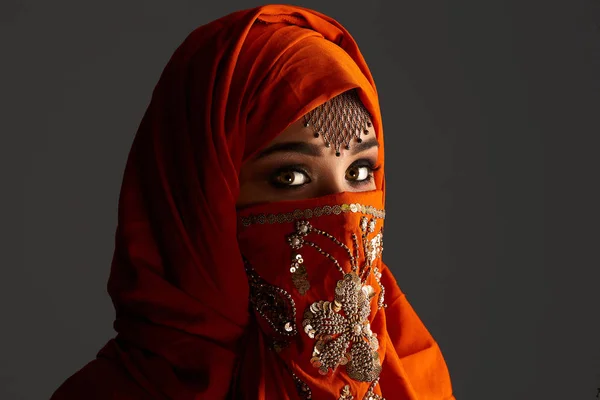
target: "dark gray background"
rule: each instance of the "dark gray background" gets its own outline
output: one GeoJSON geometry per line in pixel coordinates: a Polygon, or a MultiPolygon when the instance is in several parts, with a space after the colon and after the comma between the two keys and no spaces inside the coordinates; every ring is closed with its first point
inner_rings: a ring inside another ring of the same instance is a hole
{"type": "MultiPolygon", "coordinates": [[[[298,1],[340,20],[355,36],[379,85],[386,132],[388,188],[386,258],[419,315],[439,342],[448,362],[458,400],[593,399],[600,384],[600,306],[598,188],[598,136],[600,128],[600,1],[563,1],[556,4],[540,1],[361,1],[298,1]]],[[[173,51],[192,29],[232,11],[261,4],[254,1],[30,1],[0,0],[0,140],[2,180],[2,240],[0,286],[0,399],[46,399],[63,380],[93,358],[98,349],[112,336],[113,309],[105,290],[112,253],[118,194],[126,155],[159,74],[173,51]]]]}

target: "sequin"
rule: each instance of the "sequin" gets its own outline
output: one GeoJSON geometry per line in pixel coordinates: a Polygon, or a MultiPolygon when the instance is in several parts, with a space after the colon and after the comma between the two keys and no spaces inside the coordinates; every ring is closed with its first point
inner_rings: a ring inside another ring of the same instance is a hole
{"type": "Polygon", "coordinates": [[[302,295],[305,295],[308,290],[310,289],[310,285],[306,268],[303,264],[302,266],[303,260],[301,259],[293,263],[290,269],[292,273],[292,282],[297,291],[302,295]]]}
{"type": "Polygon", "coordinates": [[[345,385],[342,389],[342,390],[338,399],[339,400],[353,400],[354,398],[354,396],[352,396],[349,385],[345,385]]]}
{"type": "Polygon", "coordinates": [[[321,363],[319,372],[334,370],[344,362],[348,376],[354,380],[366,382],[375,380],[379,376],[381,369],[378,355],[374,349],[377,340],[368,327],[368,317],[370,313],[370,307],[368,298],[362,289],[360,278],[354,273],[348,273],[337,284],[335,300],[340,304],[343,315],[335,310],[328,301],[319,301],[310,305],[308,309],[309,313],[305,313],[305,321],[309,321],[305,328],[309,326],[308,336],[323,341],[322,348],[318,353],[313,351],[313,357],[318,357],[321,363]],[[351,357],[345,357],[348,351],[351,357]]]}
{"type": "Polygon", "coordinates": [[[310,387],[303,381],[293,372],[290,369],[286,364],[286,367],[290,372],[295,383],[297,392],[300,399],[305,400],[311,400],[312,398],[312,393],[310,387]]]}
{"type": "Polygon", "coordinates": [[[269,224],[291,222],[295,220],[308,219],[325,215],[337,214],[352,212],[352,213],[361,212],[374,218],[381,219],[385,219],[385,210],[380,210],[370,206],[351,203],[353,204],[346,204],[318,207],[303,210],[297,209],[292,212],[275,214],[260,214],[241,217],[241,224],[246,227],[256,224],[269,224]]]}
{"type": "Polygon", "coordinates": [[[304,241],[303,237],[297,234],[293,234],[287,237],[288,242],[293,249],[298,249],[302,248],[304,241]]]}
{"type": "Polygon", "coordinates": [[[382,275],[378,268],[376,266],[373,270],[375,279],[378,284],[380,287],[380,291],[378,297],[378,307],[379,309],[388,307],[385,303],[385,288],[380,279],[381,279],[382,275]]]}
{"type": "Polygon", "coordinates": [[[371,240],[367,241],[365,252],[368,265],[372,264],[375,259],[380,257],[383,251],[382,238],[382,232],[373,237],[371,240]]]}
{"type": "Polygon", "coordinates": [[[372,299],[375,295],[375,291],[373,287],[369,285],[364,285],[362,288],[362,290],[368,300],[372,299]]]}
{"type": "Polygon", "coordinates": [[[360,222],[360,227],[363,232],[365,232],[367,230],[368,224],[368,218],[364,216],[362,216],[360,222]]]}
{"type": "Polygon", "coordinates": [[[246,272],[248,276],[250,291],[250,301],[254,309],[262,318],[266,320],[276,333],[283,336],[290,337],[297,335],[296,320],[296,308],[295,303],[289,293],[283,289],[269,284],[260,277],[246,260],[246,272]]]}
{"type": "MultiPolygon", "coordinates": [[[[381,395],[375,394],[374,389],[378,382],[377,378],[370,386],[368,390],[364,395],[363,400],[386,400],[381,395]]],[[[351,393],[351,389],[349,385],[345,385],[342,389],[338,398],[338,400],[353,400],[354,396],[351,393]]]]}
{"type": "Polygon", "coordinates": [[[375,230],[376,225],[376,221],[375,220],[371,220],[369,223],[368,229],[370,233],[373,233],[375,230]]]}

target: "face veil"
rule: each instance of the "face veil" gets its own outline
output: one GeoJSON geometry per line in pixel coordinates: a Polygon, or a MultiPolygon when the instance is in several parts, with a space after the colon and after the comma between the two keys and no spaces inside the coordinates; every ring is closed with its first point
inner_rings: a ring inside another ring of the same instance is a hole
{"type": "Polygon", "coordinates": [[[270,392],[291,393],[295,387],[300,398],[329,398],[346,390],[357,398],[370,397],[379,399],[380,391],[377,387],[384,359],[380,354],[387,344],[385,333],[385,312],[377,312],[385,309],[385,289],[382,282],[383,223],[385,212],[382,207],[382,192],[378,190],[369,192],[336,194],[308,200],[276,202],[247,207],[240,211],[238,239],[249,279],[251,304],[254,311],[258,333],[250,336],[246,349],[266,348],[268,352],[249,353],[245,355],[241,370],[244,377],[255,375],[252,380],[264,380],[264,393],[259,393],[259,399],[270,392]],[[284,371],[280,379],[271,379],[274,369],[284,371]]]}
{"type": "Polygon", "coordinates": [[[233,398],[262,399],[334,398],[357,399],[382,395],[387,399],[453,399],[449,377],[440,349],[408,303],[380,256],[385,205],[383,131],[376,87],[366,63],[351,35],[336,20],[304,7],[269,5],[233,13],[194,30],[175,51],[160,77],[134,139],[126,165],[119,200],[118,224],[108,289],[116,311],[114,327],[118,335],[103,347],[96,359],[64,383],[53,396],[53,400],[84,398],[210,399],[233,398]],[[375,172],[376,191],[355,194],[344,193],[308,200],[254,205],[236,210],[241,165],[292,123],[334,97],[354,88],[371,117],[379,145],[380,170],[375,172]],[[378,301],[384,287],[386,308],[378,301]]]}

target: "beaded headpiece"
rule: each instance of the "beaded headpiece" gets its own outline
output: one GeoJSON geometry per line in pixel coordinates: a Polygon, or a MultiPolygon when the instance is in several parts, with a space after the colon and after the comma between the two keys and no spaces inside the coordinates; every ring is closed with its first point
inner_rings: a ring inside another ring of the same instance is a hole
{"type": "Polygon", "coordinates": [[[361,101],[355,88],[341,94],[320,105],[307,113],[304,117],[304,127],[312,127],[315,138],[320,136],[324,139],[326,147],[331,147],[335,150],[336,156],[340,156],[340,149],[343,147],[348,150],[350,149],[350,143],[354,138],[358,143],[362,142],[361,134],[367,135],[369,132],[368,128],[372,126],[371,117],[369,113],[361,101]]]}

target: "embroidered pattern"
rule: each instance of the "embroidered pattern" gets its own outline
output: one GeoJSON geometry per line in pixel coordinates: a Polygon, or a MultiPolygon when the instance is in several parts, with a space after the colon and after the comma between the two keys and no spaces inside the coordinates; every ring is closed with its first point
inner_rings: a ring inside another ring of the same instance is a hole
{"type": "MultiPolygon", "coordinates": [[[[385,398],[379,395],[374,393],[374,389],[380,379],[378,377],[370,386],[368,390],[362,400],[385,400],[385,398]]],[[[351,393],[349,385],[345,385],[342,389],[340,396],[337,400],[352,400],[355,398],[351,393]]]]}
{"type": "MultiPolygon", "coordinates": [[[[310,362],[324,376],[341,365],[345,366],[349,377],[357,381],[371,382],[377,379],[382,369],[377,351],[379,345],[376,334],[371,331],[368,319],[370,314],[370,301],[376,295],[373,287],[365,283],[371,271],[373,261],[380,256],[383,250],[381,232],[369,240],[367,235],[375,231],[376,221],[363,216],[360,220],[361,237],[364,256],[364,265],[359,269],[359,253],[358,238],[353,234],[354,254],[349,247],[331,235],[314,227],[308,221],[296,221],[296,232],[287,237],[290,246],[297,251],[306,245],[313,247],[324,256],[332,261],[344,277],[337,282],[334,301],[318,301],[311,304],[304,313],[302,325],[305,333],[312,339],[316,340],[310,362]],[[352,271],[346,274],[336,258],[326,252],[313,242],[306,239],[312,232],[326,237],[346,251],[352,271]]],[[[379,271],[375,269],[375,279],[383,289],[378,277],[379,271]]],[[[384,303],[380,290],[379,307],[384,303]]]]}
{"type": "Polygon", "coordinates": [[[362,213],[380,219],[385,219],[385,210],[380,210],[371,206],[354,203],[350,204],[346,204],[330,206],[316,207],[312,209],[304,209],[306,210],[297,209],[293,212],[274,214],[258,214],[240,218],[242,225],[246,227],[256,224],[270,224],[292,222],[295,220],[308,219],[325,215],[338,215],[342,213],[362,213]]]}
{"type": "Polygon", "coordinates": [[[366,400],[385,400],[385,398],[380,395],[374,393],[375,386],[379,383],[379,378],[378,378],[374,381],[373,381],[363,399],[366,400]]]}
{"type": "Polygon", "coordinates": [[[376,266],[373,270],[374,277],[380,288],[380,291],[378,297],[378,309],[386,308],[388,304],[385,304],[385,288],[381,282],[380,280],[382,276],[382,275],[378,268],[376,266]]]}
{"type": "Polygon", "coordinates": [[[312,392],[309,386],[298,377],[295,373],[290,371],[296,385],[297,392],[301,400],[308,400],[312,399],[312,392]]]}
{"type": "MultiPolygon", "coordinates": [[[[377,219],[385,218],[385,211],[358,204],[346,204],[320,207],[275,215],[258,214],[243,218],[243,225],[290,222],[296,220],[294,232],[287,237],[288,244],[293,249],[290,270],[295,288],[303,295],[310,289],[305,262],[300,250],[309,245],[334,264],[343,276],[336,284],[334,299],[329,301],[322,300],[312,303],[304,312],[302,326],[305,333],[314,341],[311,363],[321,375],[326,375],[343,365],[349,377],[355,381],[372,383],[363,400],[385,400],[373,391],[381,371],[381,365],[377,351],[379,347],[377,334],[371,331],[369,320],[371,309],[371,301],[377,294],[374,288],[365,283],[372,271],[379,288],[378,308],[383,308],[384,288],[380,281],[381,273],[374,263],[381,256],[383,249],[383,230],[375,234],[377,219]],[[302,218],[309,218],[332,214],[338,215],[343,212],[361,212],[369,215],[360,217],[360,235],[352,234],[352,249],[333,236],[313,226],[302,218]],[[308,238],[314,234],[326,237],[346,253],[350,266],[350,272],[344,271],[338,260],[308,238]],[[359,249],[363,254],[361,266],[359,249]]],[[[251,303],[256,311],[282,338],[274,339],[278,351],[289,343],[287,340],[297,334],[295,303],[289,293],[266,282],[246,263],[246,268],[250,285],[251,303]]],[[[290,370],[301,398],[310,399],[312,395],[309,387],[290,370]]],[[[354,399],[349,386],[342,391],[340,399],[354,399]]]]}
{"type": "Polygon", "coordinates": [[[290,267],[290,271],[292,274],[292,281],[294,285],[300,294],[303,295],[310,289],[310,285],[307,274],[306,267],[303,265],[304,261],[301,254],[295,252],[292,256],[292,262],[290,267]]]}
{"type": "MultiPolygon", "coordinates": [[[[370,269],[374,260],[381,257],[383,250],[383,231],[380,232],[370,240],[367,238],[367,234],[375,232],[376,224],[374,219],[370,220],[370,222],[366,216],[361,217],[360,225],[362,233],[362,239],[365,256],[366,265],[370,269]]],[[[376,266],[373,270],[374,277],[380,288],[378,299],[378,309],[388,307],[384,304],[385,288],[380,280],[382,275],[378,268],[376,266]]]]}
{"type": "MultiPolygon", "coordinates": [[[[376,221],[363,216],[359,223],[362,234],[362,242],[365,261],[359,272],[359,249],[357,237],[353,233],[354,255],[350,248],[333,236],[312,226],[307,220],[296,221],[296,231],[287,237],[288,245],[297,251],[307,245],[314,248],[325,257],[331,260],[344,277],[337,282],[334,301],[318,301],[311,304],[305,312],[302,324],[305,333],[311,338],[316,340],[312,354],[311,363],[322,375],[326,375],[340,365],[344,365],[349,376],[356,381],[370,382],[377,379],[382,369],[377,351],[379,345],[376,334],[371,331],[368,319],[370,312],[370,300],[376,295],[373,287],[365,283],[371,271],[373,261],[380,256],[383,250],[381,232],[369,240],[367,235],[375,231],[376,221]],[[346,273],[335,257],[325,251],[312,241],[307,240],[307,236],[313,233],[324,236],[346,251],[351,265],[351,273],[346,273]]],[[[377,303],[380,308],[383,303],[381,292],[377,303]]],[[[291,264],[294,271],[299,264],[291,264]]],[[[383,288],[377,276],[375,281],[383,288]]],[[[376,268],[375,273],[379,272],[376,268]]]]}
{"type": "Polygon", "coordinates": [[[350,391],[350,387],[349,385],[345,385],[343,388],[338,400],[353,400],[354,398],[351,393],[350,391]]]}
{"type": "Polygon", "coordinates": [[[330,370],[334,370],[340,365],[345,365],[348,376],[355,380],[366,382],[375,380],[381,372],[381,367],[377,351],[379,344],[375,333],[371,331],[368,319],[370,312],[369,300],[374,293],[361,284],[361,279],[352,271],[337,283],[334,302],[320,301],[313,303],[305,312],[302,324],[305,332],[309,337],[318,340],[314,346],[311,362],[314,367],[319,368],[319,374],[326,375],[330,370]],[[344,312],[343,316],[340,311],[344,312]]]}
{"type": "Polygon", "coordinates": [[[347,253],[351,263],[352,270],[356,271],[358,267],[356,261],[358,258],[358,252],[355,257],[348,247],[333,236],[312,226],[308,221],[296,221],[296,232],[288,236],[287,240],[292,249],[297,250],[301,249],[305,245],[312,247],[324,256],[333,262],[339,271],[343,274],[345,273],[343,269],[335,257],[326,252],[319,246],[315,243],[305,239],[308,234],[313,233],[324,236],[332,241],[337,245],[343,248],[347,253]]]}
{"type": "MultiPolygon", "coordinates": [[[[250,301],[255,310],[262,318],[266,320],[276,333],[285,337],[291,337],[297,335],[296,316],[296,308],[295,303],[289,293],[283,289],[269,284],[260,277],[246,260],[245,265],[249,283],[250,293],[250,301]]],[[[279,343],[278,347],[283,347],[279,343]]]]}

